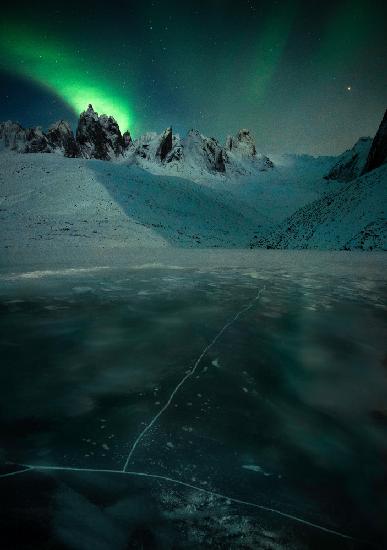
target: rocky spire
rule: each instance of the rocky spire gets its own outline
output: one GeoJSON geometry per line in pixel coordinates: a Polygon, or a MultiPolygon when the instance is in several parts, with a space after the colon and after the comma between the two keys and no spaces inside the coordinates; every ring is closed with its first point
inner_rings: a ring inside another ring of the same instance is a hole
{"type": "Polygon", "coordinates": [[[231,151],[232,150],[237,150],[239,154],[250,157],[255,156],[257,152],[256,149],[255,141],[249,129],[240,129],[235,137],[228,136],[226,143],[226,148],[231,151]]]}
{"type": "Polygon", "coordinates": [[[215,138],[203,136],[198,130],[191,129],[188,133],[183,145],[186,156],[190,157],[203,169],[213,172],[225,172],[225,154],[223,149],[215,138]]]}
{"type": "Polygon", "coordinates": [[[62,120],[53,124],[48,130],[46,135],[50,145],[54,149],[63,151],[64,156],[73,158],[80,156],[80,151],[78,145],[76,141],[73,133],[68,122],[62,120]]]}
{"type": "Polygon", "coordinates": [[[362,172],[363,174],[369,172],[385,163],[387,160],[387,109],[377,132],[373,140],[367,159],[365,166],[362,172]]]}
{"type": "Polygon", "coordinates": [[[228,137],[225,148],[221,146],[216,138],[203,136],[198,130],[190,130],[185,138],[181,139],[179,135],[173,135],[172,128],[168,127],[160,136],[154,132],[149,132],[133,141],[128,130],[122,134],[116,120],[112,117],[104,114],[99,116],[90,103],[88,108],[80,115],[75,137],[68,123],[62,120],[52,125],[45,134],[40,128],[25,129],[16,123],[0,123],[0,139],[4,145],[20,152],[50,152],[59,151],[68,157],[81,157],[89,159],[111,160],[124,157],[130,162],[145,163],[160,163],[180,172],[186,170],[191,173],[226,173],[230,175],[253,173],[274,167],[271,161],[263,155],[257,154],[254,140],[249,130],[240,130],[235,137],[228,137]]]}
{"type": "Polygon", "coordinates": [[[157,157],[163,162],[167,156],[168,154],[172,149],[173,144],[172,133],[172,128],[170,127],[165,130],[161,136],[159,145],[156,152],[156,157],[157,157]]]}
{"type": "Polygon", "coordinates": [[[94,111],[92,105],[89,104],[88,109],[81,114],[80,116],[76,133],[76,140],[79,146],[82,156],[86,158],[94,158],[102,160],[108,160],[110,159],[102,126],[99,120],[98,114],[94,111]]]}
{"type": "Polygon", "coordinates": [[[334,180],[342,182],[350,181],[359,176],[364,168],[370,149],[372,141],[372,138],[366,137],[361,137],[351,149],[346,151],[339,156],[327,175],[323,178],[327,180],[334,180]]]}
{"type": "Polygon", "coordinates": [[[90,103],[87,110],[81,113],[76,134],[76,140],[79,146],[82,156],[86,158],[94,158],[102,160],[110,160],[115,157],[122,155],[125,147],[125,141],[120,131],[118,124],[113,117],[105,115],[98,116],[90,103]]]}
{"type": "Polygon", "coordinates": [[[274,166],[271,160],[266,155],[257,153],[257,151],[254,137],[248,129],[242,129],[237,132],[236,136],[229,136],[227,137],[224,150],[226,163],[231,171],[238,174],[246,174],[251,173],[257,170],[261,171],[265,171],[273,168],[274,166]]]}
{"type": "Polygon", "coordinates": [[[8,148],[11,150],[19,152],[25,152],[26,144],[26,131],[20,124],[16,122],[7,121],[0,123],[0,140],[4,147],[8,148]]]}
{"type": "Polygon", "coordinates": [[[25,153],[48,153],[52,151],[48,140],[41,127],[35,127],[26,129],[26,142],[25,153]]]}
{"type": "Polygon", "coordinates": [[[128,149],[132,144],[133,142],[131,135],[129,131],[125,131],[123,135],[122,134],[124,150],[128,149]]]}

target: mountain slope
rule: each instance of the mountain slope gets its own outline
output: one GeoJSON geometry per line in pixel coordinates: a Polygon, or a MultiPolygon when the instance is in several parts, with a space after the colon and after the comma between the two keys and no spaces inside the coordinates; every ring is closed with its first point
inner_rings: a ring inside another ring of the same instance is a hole
{"type": "Polygon", "coordinates": [[[324,178],[328,180],[336,180],[342,182],[346,182],[356,178],[361,174],[366,164],[367,159],[371,146],[373,140],[369,137],[361,137],[351,149],[346,151],[340,155],[335,163],[329,172],[324,178]]]}
{"type": "Polygon", "coordinates": [[[296,157],[276,158],[279,167],[252,177],[233,179],[205,176],[201,182],[162,173],[151,173],[127,160],[119,163],[80,158],[66,158],[59,154],[22,154],[5,150],[0,153],[0,227],[2,255],[11,255],[14,262],[26,255],[35,259],[55,255],[85,258],[101,249],[120,249],[133,247],[170,248],[246,248],[250,235],[261,235],[303,205],[320,196],[326,188],[326,183],[322,178],[329,160],[307,159],[300,161],[296,157]]]}
{"type": "Polygon", "coordinates": [[[283,222],[266,237],[252,242],[252,246],[287,249],[361,249],[365,250],[378,249],[387,250],[387,166],[383,166],[348,183],[338,190],[327,194],[321,198],[301,208],[283,222]]]}
{"type": "Polygon", "coordinates": [[[369,153],[363,173],[369,172],[387,162],[387,109],[384,116],[377,133],[374,138],[369,153]]]}
{"type": "Polygon", "coordinates": [[[353,148],[336,159],[303,155],[277,155],[270,158],[257,152],[254,139],[248,129],[240,130],[235,137],[228,137],[225,146],[193,129],[182,139],[169,128],[160,134],[150,132],[133,141],[128,131],[122,135],[115,120],[105,115],[98,116],[91,106],[81,114],[75,137],[68,123],[60,121],[44,132],[39,128],[23,129],[18,123],[0,123],[0,229],[3,239],[3,250],[17,255],[33,250],[38,255],[50,254],[54,247],[87,256],[89,249],[131,247],[214,247],[231,248],[246,247],[250,236],[254,236],[253,246],[273,248],[385,248],[386,166],[354,179],[365,167],[384,162],[387,143],[384,119],[374,140],[362,137],[353,148]],[[323,177],[328,171],[332,178],[329,185],[323,177]]]}
{"type": "Polygon", "coordinates": [[[177,247],[239,247],[246,242],[246,234],[253,232],[260,214],[249,205],[210,188],[182,178],[153,175],[135,166],[92,160],[65,158],[58,155],[30,155],[1,152],[0,157],[0,230],[2,237],[2,248],[22,253],[25,248],[38,248],[43,252],[51,247],[63,248],[70,247],[83,249],[87,252],[88,247],[172,246],[177,247]]]}

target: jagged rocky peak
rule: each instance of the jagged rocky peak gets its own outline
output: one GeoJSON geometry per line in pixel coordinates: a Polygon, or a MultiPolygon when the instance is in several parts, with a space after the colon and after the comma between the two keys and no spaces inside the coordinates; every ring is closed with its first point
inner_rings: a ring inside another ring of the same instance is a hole
{"type": "Polygon", "coordinates": [[[113,117],[105,115],[99,116],[90,103],[88,107],[80,116],[75,138],[69,124],[65,121],[61,120],[52,125],[45,134],[40,127],[24,129],[20,124],[8,121],[0,124],[0,136],[3,146],[15,151],[23,153],[54,152],[60,152],[69,157],[75,157],[94,158],[104,160],[109,160],[123,155],[132,144],[132,139],[128,131],[122,135],[117,123],[113,117]]]}
{"type": "Polygon", "coordinates": [[[94,110],[92,104],[89,104],[88,107],[80,116],[84,115],[85,117],[98,121],[99,117],[97,112],[95,111],[94,110]]]}
{"type": "Polygon", "coordinates": [[[183,140],[173,133],[170,126],[161,134],[149,132],[133,141],[129,131],[122,134],[116,120],[112,117],[104,114],[99,116],[90,103],[88,108],[80,115],[75,137],[68,123],[62,120],[52,125],[45,134],[40,128],[24,129],[19,125],[11,122],[0,124],[0,138],[4,145],[20,152],[59,152],[69,157],[93,158],[103,160],[113,160],[120,157],[126,157],[130,162],[143,163],[149,168],[152,164],[166,166],[171,170],[193,174],[223,174],[231,176],[256,173],[274,166],[267,157],[257,154],[254,139],[249,130],[240,130],[236,136],[227,138],[226,146],[222,147],[215,138],[202,135],[198,130],[191,129],[183,140]]]}
{"type": "Polygon", "coordinates": [[[235,137],[229,135],[226,140],[226,150],[236,152],[243,156],[250,156],[248,157],[256,156],[257,152],[254,138],[249,130],[245,129],[240,129],[237,133],[235,137]]]}
{"type": "Polygon", "coordinates": [[[265,171],[273,168],[274,164],[266,155],[257,153],[255,140],[250,130],[246,129],[242,129],[237,132],[236,136],[228,136],[225,145],[225,149],[230,169],[234,173],[244,175],[255,173],[257,171],[265,171]]]}
{"type": "Polygon", "coordinates": [[[90,103],[88,109],[81,113],[76,133],[76,140],[79,146],[82,156],[86,158],[94,158],[102,160],[110,160],[115,157],[122,155],[125,149],[125,141],[119,128],[118,124],[113,117],[105,115],[98,116],[97,111],[96,113],[90,103]]]}
{"type": "Polygon", "coordinates": [[[52,148],[49,143],[48,139],[46,135],[43,131],[41,127],[35,127],[26,129],[26,142],[25,153],[39,153],[41,152],[46,153],[52,152],[52,148]]]}
{"type": "Polygon", "coordinates": [[[387,109],[377,132],[374,138],[362,173],[366,173],[378,167],[387,162],[387,109]]]}
{"type": "Polygon", "coordinates": [[[51,125],[47,132],[47,138],[52,148],[59,151],[63,152],[64,156],[74,158],[80,156],[79,148],[74,136],[73,132],[68,122],[63,120],[61,120],[51,125]]]}
{"type": "Polygon", "coordinates": [[[160,134],[153,132],[147,132],[133,142],[129,154],[129,158],[132,158],[135,162],[144,160],[148,163],[158,162],[164,165],[172,163],[174,161],[180,161],[182,157],[182,149],[180,139],[178,136],[173,135],[172,128],[168,127],[165,131],[160,134]]]}
{"type": "Polygon", "coordinates": [[[3,146],[20,153],[44,153],[51,152],[52,148],[46,135],[40,127],[30,128],[25,129],[20,124],[9,121],[0,124],[0,138],[3,144],[3,146]]]}
{"type": "Polygon", "coordinates": [[[352,148],[346,151],[338,157],[338,159],[332,167],[328,174],[324,178],[328,180],[334,180],[342,182],[347,182],[354,179],[360,175],[365,166],[372,142],[372,138],[368,137],[361,137],[352,148]]]}
{"type": "Polygon", "coordinates": [[[156,152],[156,156],[163,162],[171,151],[173,146],[173,142],[172,129],[173,128],[169,127],[163,133],[160,138],[160,142],[156,152]]]}
{"type": "Polygon", "coordinates": [[[250,131],[246,129],[242,129],[238,131],[236,138],[238,149],[242,149],[248,156],[255,156],[257,154],[255,140],[250,131]]]}
{"type": "Polygon", "coordinates": [[[185,155],[195,159],[198,165],[211,172],[225,172],[226,168],[225,164],[226,156],[223,149],[215,138],[203,136],[198,130],[192,129],[188,133],[183,145],[185,151],[186,151],[185,155]]]}
{"type": "Polygon", "coordinates": [[[142,159],[148,161],[154,160],[157,148],[159,144],[159,135],[155,132],[147,132],[132,142],[132,155],[134,160],[138,159],[142,159]]]}
{"type": "Polygon", "coordinates": [[[133,143],[133,141],[130,133],[127,129],[122,136],[123,137],[124,149],[128,149],[133,143]]]}
{"type": "Polygon", "coordinates": [[[26,141],[26,131],[18,122],[7,121],[0,123],[0,139],[2,143],[3,147],[9,148],[14,151],[23,152],[25,151],[26,141]]]}
{"type": "Polygon", "coordinates": [[[80,149],[81,155],[86,158],[95,158],[103,160],[108,160],[110,159],[106,145],[106,142],[102,126],[99,120],[98,114],[93,110],[91,103],[87,110],[80,114],[78,125],[76,132],[76,140],[80,149]]]}
{"type": "Polygon", "coordinates": [[[114,118],[110,116],[104,115],[99,116],[99,120],[103,128],[107,141],[108,148],[112,148],[115,155],[116,156],[122,155],[124,147],[124,140],[122,135],[118,124],[114,118]]]}

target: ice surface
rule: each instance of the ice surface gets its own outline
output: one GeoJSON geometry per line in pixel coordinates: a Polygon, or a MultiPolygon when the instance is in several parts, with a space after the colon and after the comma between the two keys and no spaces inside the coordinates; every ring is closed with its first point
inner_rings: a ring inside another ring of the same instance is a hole
{"type": "Polygon", "coordinates": [[[235,267],[221,268],[222,256],[192,253],[169,262],[173,269],[138,261],[130,267],[89,271],[53,269],[38,277],[21,277],[26,271],[1,272],[1,373],[2,467],[3,532],[14,540],[29,537],[38,513],[43,520],[36,529],[47,540],[74,547],[81,536],[89,547],[102,540],[105,548],[123,548],[138,545],[169,548],[178,542],[187,548],[213,545],[254,548],[270,544],[292,548],[347,548],[346,536],[353,536],[352,548],[364,548],[363,539],[379,542],[385,540],[386,503],[380,484],[385,475],[387,375],[385,365],[386,274],[384,255],[323,253],[235,253],[230,262],[235,267]],[[122,472],[134,443],[141,434],[127,470],[122,472]],[[17,534],[13,528],[15,520],[24,527],[17,534]]]}

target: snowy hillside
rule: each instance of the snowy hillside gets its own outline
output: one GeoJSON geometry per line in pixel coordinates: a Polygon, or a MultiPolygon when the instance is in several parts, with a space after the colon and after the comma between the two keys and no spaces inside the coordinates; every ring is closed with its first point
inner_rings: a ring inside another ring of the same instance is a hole
{"type": "Polygon", "coordinates": [[[354,249],[369,250],[378,249],[387,250],[387,110],[373,141],[369,138],[361,138],[352,149],[342,154],[332,167],[325,179],[332,180],[329,185],[332,192],[302,207],[262,238],[254,236],[250,247],[302,249],[306,248],[331,250],[340,249],[350,250],[354,249]],[[331,188],[332,182],[342,181],[347,183],[334,189],[331,188]]]}
{"type": "Polygon", "coordinates": [[[377,169],[349,182],[342,187],[301,208],[281,224],[267,238],[254,240],[251,245],[269,248],[294,249],[306,248],[317,249],[360,249],[365,250],[380,249],[387,250],[387,164],[377,169]]]}
{"type": "Polygon", "coordinates": [[[300,155],[265,155],[257,152],[255,141],[249,130],[244,129],[229,137],[224,145],[191,129],[183,139],[168,128],[160,134],[150,132],[134,140],[127,131],[122,135],[115,119],[105,115],[100,116],[90,107],[81,114],[75,134],[65,120],[54,124],[45,132],[40,128],[23,129],[18,123],[0,123],[0,227],[4,254],[15,259],[27,255],[36,257],[49,256],[56,250],[80,257],[102,249],[120,249],[133,247],[226,248],[247,248],[252,237],[252,247],[337,249],[344,248],[385,248],[386,169],[382,167],[359,178],[359,174],[385,162],[387,147],[385,120],[374,139],[361,138],[353,148],[337,158],[300,155]]]}
{"type": "Polygon", "coordinates": [[[321,196],[327,185],[323,178],[329,160],[303,159],[296,157],[276,157],[278,167],[267,172],[260,172],[260,178],[248,176],[232,180],[214,175],[200,182],[170,175],[153,174],[127,161],[116,163],[78,158],[67,158],[57,154],[20,154],[4,150],[0,155],[0,231],[2,238],[2,257],[12,257],[14,262],[26,255],[37,259],[55,254],[83,257],[101,249],[121,249],[130,247],[229,248],[247,248],[250,235],[261,235],[303,205],[321,196]]]}
{"type": "Polygon", "coordinates": [[[351,149],[346,151],[340,155],[335,163],[329,172],[324,178],[328,180],[335,180],[343,182],[351,181],[353,179],[360,176],[366,164],[367,159],[372,143],[372,139],[368,137],[361,137],[351,149]]]}

